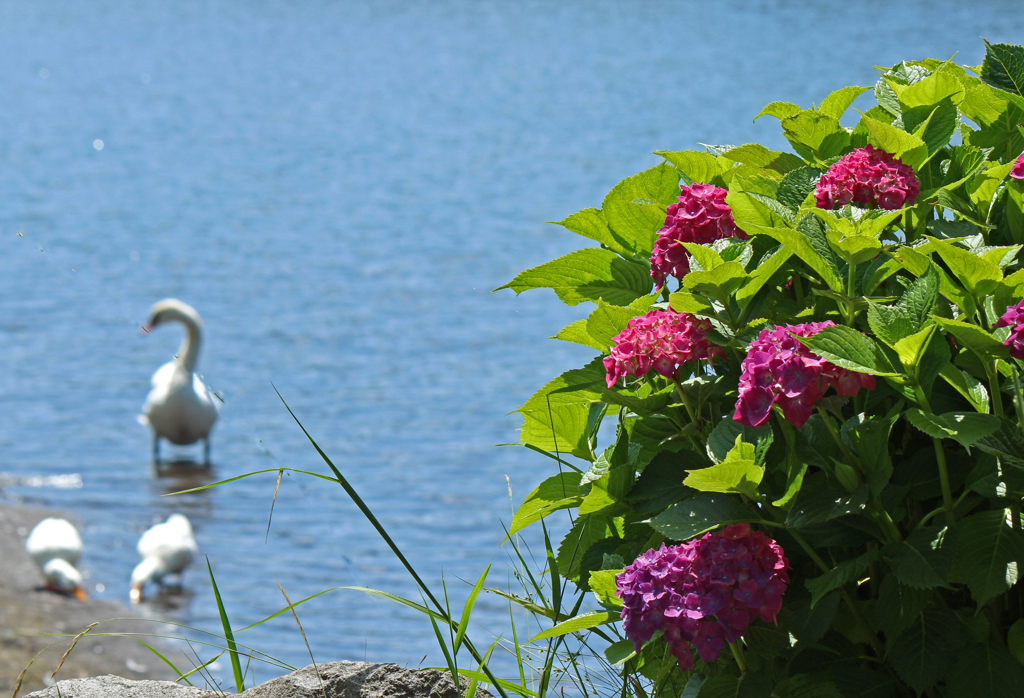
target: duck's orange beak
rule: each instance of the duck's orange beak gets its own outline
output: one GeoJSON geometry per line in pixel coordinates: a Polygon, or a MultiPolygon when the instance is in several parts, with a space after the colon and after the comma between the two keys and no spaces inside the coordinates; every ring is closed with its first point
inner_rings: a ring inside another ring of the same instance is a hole
{"type": "Polygon", "coordinates": [[[130,599],[132,603],[139,603],[143,601],[143,596],[142,587],[139,585],[132,585],[130,593],[130,599]]]}
{"type": "Polygon", "coordinates": [[[73,591],[73,595],[80,601],[84,601],[88,600],[88,596],[83,588],[79,587],[73,591]]]}

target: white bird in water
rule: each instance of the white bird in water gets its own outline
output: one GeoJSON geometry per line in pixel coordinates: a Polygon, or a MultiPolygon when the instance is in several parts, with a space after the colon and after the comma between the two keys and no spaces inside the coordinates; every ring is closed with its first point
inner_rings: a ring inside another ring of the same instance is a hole
{"type": "Polygon", "coordinates": [[[171,574],[177,575],[179,584],[184,570],[194,559],[197,549],[192,527],[187,517],[181,514],[172,514],[164,523],[158,524],[145,531],[138,543],[137,550],[143,561],[132,571],[130,597],[131,601],[136,603],[143,600],[143,590],[145,585],[152,582],[162,586],[164,577],[171,574]]]}
{"type": "Polygon", "coordinates": [[[147,333],[162,322],[175,321],[184,324],[186,334],[175,359],[160,367],[152,376],[152,388],[144,405],[140,421],[151,426],[153,430],[153,454],[155,463],[159,463],[159,438],[165,438],[175,445],[186,445],[204,440],[204,463],[209,464],[209,433],[218,415],[219,405],[215,396],[194,372],[201,340],[202,319],[191,306],[175,299],[166,299],[156,303],[151,309],[149,321],[141,328],[147,333]]]}
{"type": "Polygon", "coordinates": [[[32,530],[26,542],[26,550],[41,570],[46,580],[46,589],[74,596],[83,601],[87,598],[83,586],[83,579],[81,574],[75,567],[80,558],[82,547],[82,541],[75,527],[67,520],[55,518],[46,518],[39,522],[32,530]]]}

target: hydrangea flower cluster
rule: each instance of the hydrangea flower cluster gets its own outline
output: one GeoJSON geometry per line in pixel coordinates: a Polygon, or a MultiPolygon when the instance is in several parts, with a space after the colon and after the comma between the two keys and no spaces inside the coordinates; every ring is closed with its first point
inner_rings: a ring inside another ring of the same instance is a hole
{"type": "Polygon", "coordinates": [[[817,207],[830,210],[852,203],[869,208],[881,208],[887,210],[894,210],[913,204],[920,191],[920,186],[913,169],[888,153],[869,145],[851,152],[832,165],[819,181],[815,194],[817,207]]]}
{"type": "Polygon", "coordinates": [[[1024,178],[1024,153],[1022,153],[1016,160],[1009,176],[1012,178],[1020,180],[1024,178]]]}
{"type": "Polygon", "coordinates": [[[688,254],[682,242],[707,244],[726,237],[736,237],[746,239],[746,234],[735,225],[731,210],[725,202],[728,191],[711,185],[696,183],[688,186],[682,185],[678,202],[668,206],[665,224],[658,232],[658,238],[654,246],[651,258],[651,275],[660,289],[668,275],[681,278],[690,271],[688,254]]]}
{"type": "Polygon", "coordinates": [[[606,381],[609,389],[621,378],[629,376],[641,377],[653,369],[661,375],[672,378],[682,363],[699,359],[711,359],[717,356],[725,356],[722,348],[708,342],[707,335],[712,326],[709,320],[688,314],[669,311],[652,310],[644,315],[630,319],[625,329],[614,337],[610,355],[603,360],[607,372],[606,381]]]}
{"type": "Polygon", "coordinates": [[[1009,347],[1009,353],[1014,358],[1024,360],[1024,299],[1013,306],[1009,306],[1006,311],[997,322],[993,324],[993,329],[1008,326],[1012,328],[1010,334],[1004,342],[1004,346],[1009,347]]]}
{"type": "Polygon", "coordinates": [[[834,386],[840,396],[853,396],[862,388],[871,389],[875,388],[875,377],[840,368],[814,354],[795,337],[811,337],[826,328],[835,325],[831,320],[818,323],[778,326],[762,330],[755,341],[750,344],[747,355],[742,364],[742,372],[738,386],[739,394],[733,419],[749,426],[760,426],[769,419],[772,405],[778,403],[787,421],[800,428],[812,414],[814,404],[820,399],[828,388],[834,386]]]}
{"type": "Polygon", "coordinates": [[[789,564],[777,542],[746,524],[732,524],[721,531],[705,534],[701,539],[674,546],[661,545],[660,549],[647,551],[616,577],[616,590],[624,605],[621,615],[625,634],[637,651],[660,629],[684,672],[693,667],[691,644],[705,663],[715,660],[727,643],[737,641],[756,617],[775,622],[789,581],[787,571],[789,564]]]}

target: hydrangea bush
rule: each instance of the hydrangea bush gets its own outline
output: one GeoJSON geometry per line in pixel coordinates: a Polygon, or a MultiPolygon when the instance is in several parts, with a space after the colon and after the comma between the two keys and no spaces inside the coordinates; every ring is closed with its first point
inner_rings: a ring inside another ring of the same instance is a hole
{"type": "Polygon", "coordinates": [[[976,68],[928,58],[883,69],[875,86],[839,88],[810,108],[774,101],[754,117],[777,119],[793,152],[777,152],[755,143],[656,153],[665,161],[616,185],[600,205],[568,216],[560,225],[588,239],[587,247],[519,274],[506,287],[518,292],[545,287],[587,313],[555,336],[593,349],[595,359],[552,380],[522,405],[521,444],[549,457],[553,474],[528,495],[512,521],[511,534],[567,509],[572,524],[549,564],[592,602],[557,615],[546,637],[575,631],[608,640],[604,656],[620,675],[622,695],[867,698],[1024,696],[1024,594],[1017,582],[1024,555],[1024,405],[1020,379],[1024,343],[1024,46],[988,45],[984,63],[976,68]]]}

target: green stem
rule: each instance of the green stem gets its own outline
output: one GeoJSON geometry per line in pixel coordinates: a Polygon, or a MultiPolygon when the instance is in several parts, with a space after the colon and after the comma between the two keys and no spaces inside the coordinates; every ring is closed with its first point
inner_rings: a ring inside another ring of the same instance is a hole
{"type": "Polygon", "coordinates": [[[830,434],[844,455],[848,460],[850,465],[855,465],[857,461],[850,449],[842,440],[830,416],[823,408],[817,406],[817,410],[830,434]]]}
{"type": "Polygon", "coordinates": [[[1019,428],[1024,432],[1024,407],[1019,380],[1019,371],[1015,368],[1013,369],[1014,391],[1014,404],[1019,428]]]}
{"type": "Polygon", "coordinates": [[[884,531],[889,542],[895,542],[897,543],[902,541],[902,535],[887,511],[877,499],[873,499],[870,503],[871,508],[875,515],[875,519],[880,523],[884,531]]]}
{"type": "Polygon", "coordinates": [[[743,653],[742,648],[738,646],[738,643],[728,642],[730,648],[740,670],[741,674],[747,672],[747,667],[743,653]]]}
{"type": "Polygon", "coordinates": [[[941,442],[941,439],[933,438],[933,443],[936,455],[943,498],[945,515],[949,526],[954,527],[955,523],[954,509],[955,505],[953,501],[944,449],[941,442]]]}
{"type": "Polygon", "coordinates": [[[694,427],[696,433],[702,440],[703,438],[698,417],[693,408],[688,397],[677,379],[673,378],[675,389],[683,404],[694,427]]]}
{"type": "Polygon", "coordinates": [[[1003,417],[1002,394],[999,383],[998,359],[996,359],[991,368],[986,363],[985,370],[989,380],[989,386],[994,415],[998,417],[1003,417]]]}

